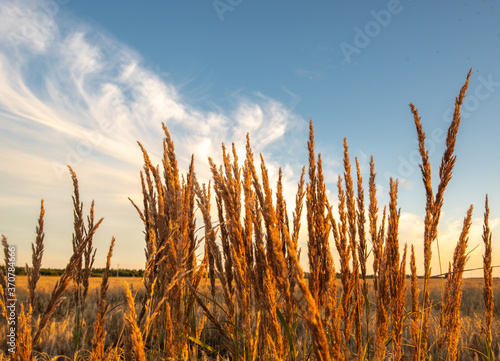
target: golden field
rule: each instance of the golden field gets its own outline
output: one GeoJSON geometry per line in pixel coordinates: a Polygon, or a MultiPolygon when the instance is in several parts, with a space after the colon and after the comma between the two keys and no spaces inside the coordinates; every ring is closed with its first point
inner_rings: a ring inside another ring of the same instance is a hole
{"type": "MultiPolygon", "coordinates": [[[[485,312],[482,292],[484,285],[484,280],[480,278],[464,278],[462,303],[463,327],[460,337],[463,344],[473,348],[482,349],[481,325],[485,312]]],[[[72,344],[74,321],[72,312],[74,306],[71,301],[71,285],[67,294],[67,298],[63,302],[48,328],[39,351],[51,355],[65,355],[70,357],[73,351],[72,344]]],[[[127,310],[127,303],[124,283],[128,284],[134,291],[140,289],[141,296],[145,288],[141,289],[142,279],[137,277],[109,277],[109,293],[108,297],[109,307],[112,311],[108,316],[109,320],[106,330],[107,334],[107,343],[111,346],[113,337],[118,338],[124,329],[123,317],[127,310]]],[[[101,286],[102,279],[98,277],[91,277],[89,281],[90,296],[88,302],[89,306],[86,316],[88,332],[92,332],[92,324],[95,319],[97,300],[97,292],[101,286]]],[[[41,276],[37,288],[40,293],[39,303],[43,305],[48,303],[49,294],[59,277],[53,276],[41,276]]],[[[437,305],[433,311],[433,316],[439,319],[439,314],[443,283],[441,279],[431,278],[430,283],[430,289],[431,297],[437,305]]],[[[26,301],[27,295],[27,276],[16,276],[18,295],[20,302],[26,301]]],[[[500,336],[500,307],[496,307],[494,311],[495,321],[493,325],[493,339],[498,340],[500,336]]],[[[373,291],[373,280],[368,278],[369,296],[373,308],[375,305],[375,295],[373,291]]],[[[496,299],[500,299],[500,279],[493,279],[493,289],[496,299]]],[[[463,355],[461,359],[476,359],[476,354],[472,351],[467,353],[468,357],[463,355]]],[[[202,291],[209,287],[209,279],[205,279],[200,288],[202,291]]],[[[423,286],[423,279],[419,278],[418,283],[421,290],[423,286]]],[[[407,280],[406,288],[410,288],[410,280],[407,280]]],[[[216,346],[217,342],[212,342],[212,346],[216,346]]],[[[221,286],[217,279],[217,287],[221,286]]],[[[4,339],[0,337],[0,341],[4,343],[4,339]]],[[[410,300],[408,299],[408,308],[410,300]]]]}
{"type": "MultiPolygon", "coordinates": [[[[141,278],[137,277],[109,277],[109,289],[120,288],[124,288],[124,282],[135,288],[139,288],[141,284],[141,278]]],[[[55,284],[59,277],[55,276],[41,276],[37,286],[37,290],[48,292],[52,290],[55,284]]],[[[27,276],[22,275],[20,276],[16,276],[17,290],[27,290],[27,276]]],[[[89,289],[94,290],[101,287],[102,277],[89,277],[89,289]]]]}
{"type": "MultiPolygon", "coordinates": [[[[136,289],[139,288],[142,283],[142,279],[138,277],[109,277],[109,288],[123,288],[125,282],[136,289]]],[[[463,284],[464,292],[467,290],[473,291],[482,290],[484,286],[484,280],[481,278],[463,278],[463,284]]],[[[55,276],[41,276],[36,289],[50,291],[54,286],[59,277],[55,276]]],[[[442,289],[442,280],[438,278],[432,278],[430,282],[430,290],[438,292],[442,289]]],[[[95,289],[100,288],[102,280],[102,277],[91,277],[89,280],[89,289],[95,289]]],[[[27,276],[21,275],[23,276],[16,276],[17,288],[27,290],[27,276]]],[[[496,292],[500,292],[500,278],[493,278],[493,290],[496,292]]],[[[418,279],[419,288],[422,288],[423,284],[423,279],[418,279]]],[[[373,288],[373,280],[368,278],[368,285],[373,288]]],[[[410,285],[408,280],[407,288],[410,285]]]]}

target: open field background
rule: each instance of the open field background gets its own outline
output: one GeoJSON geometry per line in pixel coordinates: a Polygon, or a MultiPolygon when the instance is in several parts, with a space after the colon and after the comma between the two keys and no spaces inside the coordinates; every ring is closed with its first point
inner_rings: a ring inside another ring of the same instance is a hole
{"type": "MultiPolygon", "coordinates": [[[[142,279],[138,277],[109,277],[109,290],[118,289],[124,289],[125,282],[136,289],[139,288],[142,282],[142,279]]],[[[53,288],[59,277],[55,276],[41,276],[37,287],[41,291],[50,292],[53,288]]],[[[16,276],[17,289],[21,294],[24,293],[27,295],[27,276],[16,276]]],[[[94,291],[101,287],[102,277],[89,277],[89,290],[94,291]]]]}
{"type": "MultiPolygon", "coordinates": [[[[485,315],[485,307],[483,299],[484,280],[479,278],[465,278],[463,286],[463,297],[460,311],[463,324],[460,336],[462,346],[479,350],[483,348],[483,337],[481,328],[485,315]]],[[[64,295],[65,297],[42,336],[42,344],[37,351],[50,355],[64,355],[70,358],[73,354],[73,337],[75,305],[73,298],[73,290],[71,286],[64,295]]],[[[117,344],[124,330],[124,318],[127,312],[127,299],[124,283],[128,284],[133,292],[138,291],[136,298],[144,297],[144,289],[141,278],[135,277],[110,277],[107,301],[109,306],[108,321],[106,328],[106,346],[110,347],[117,344]]],[[[98,294],[102,279],[98,277],[91,277],[89,281],[89,296],[84,317],[86,321],[84,325],[84,349],[89,349],[97,310],[98,294]]],[[[54,287],[59,277],[55,276],[41,276],[38,286],[39,295],[34,313],[39,315],[49,302],[50,292],[54,287]]],[[[431,298],[435,306],[432,313],[435,324],[432,325],[432,329],[439,327],[440,308],[443,286],[443,280],[434,278],[430,282],[430,290],[431,298]]],[[[500,352],[500,305],[496,303],[493,314],[494,319],[492,327],[495,353],[500,352]]],[[[17,295],[20,303],[26,302],[28,297],[27,276],[17,276],[17,295]]],[[[216,333],[207,331],[205,341],[213,347],[219,346],[216,333]]],[[[375,294],[373,288],[373,279],[368,279],[370,306],[375,309],[375,294]]],[[[495,299],[500,299],[500,279],[493,279],[493,289],[495,299]]],[[[209,294],[210,282],[207,278],[201,283],[200,291],[209,294]]],[[[475,353],[471,351],[463,353],[463,359],[479,359],[475,353]]],[[[6,342],[5,335],[1,335],[0,342],[3,346],[6,342]]],[[[423,290],[423,279],[418,279],[419,288],[423,290]]],[[[411,309],[410,295],[405,308],[411,309]]],[[[220,293],[220,283],[217,279],[217,288],[220,293]]],[[[410,280],[407,280],[407,289],[411,287],[410,280]]],[[[137,306],[137,312],[141,311],[137,306]]]]}
{"type": "MultiPolygon", "coordinates": [[[[124,282],[137,289],[141,284],[143,280],[139,277],[109,277],[109,288],[124,288],[124,282]]],[[[463,287],[464,291],[482,291],[484,286],[484,280],[481,278],[463,278],[463,287]]],[[[59,277],[55,276],[41,276],[37,288],[40,290],[48,291],[52,290],[59,277]]],[[[16,276],[17,290],[23,293],[27,291],[27,276],[16,276]]],[[[442,283],[446,279],[432,278],[430,281],[430,289],[437,292],[442,289],[442,283]]],[[[89,288],[92,290],[101,287],[102,277],[89,277],[89,288]]],[[[500,278],[494,278],[492,283],[494,292],[500,292],[500,278]]],[[[371,291],[373,287],[373,279],[369,278],[366,280],[371,291]]],[[[418,282],[419,288],[423,288],[423,279],[419,277],[418,282]]],[[[407,286],[409,287],[410,280],[407,280],[407,286]]],[[[216,283],[220,286],[220,282],[216,283]]]]}

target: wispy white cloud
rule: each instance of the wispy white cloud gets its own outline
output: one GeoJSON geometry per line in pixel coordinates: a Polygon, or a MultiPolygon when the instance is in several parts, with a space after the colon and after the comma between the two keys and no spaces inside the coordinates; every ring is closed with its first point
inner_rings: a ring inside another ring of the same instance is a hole
{"type": "Polygon", "coordinates": [[[10,0],[0,2],[0,14],[2,21],[0,24],[0,37],[1,41],[10,43],[12,49],[18,51],[26,49],[34,53],[42,53],[47,49],[48,45],[54,38],[58,29],[53,17],[55,8],[47,2],[39,2],[35,0],[16,1],[10,0]]]}
{"type": "MultiPolygon", "coordinates": [[[[58,8],[48,8],[47,3],[30,0],[0,2],[0,150],[4,156],[0,159],[3,186],[0,190],[0,212],[8,227],[3,230],[14,243],[26,237],[33,228],[33,217],[19,217],[22,206],[39,204],[39,198],[43,197],[57,209],[47,210],[47,216],[65,220],[71,215],[71,184],[66,165],[71,165],[79,176],[82,193],[96,198],[97,208],[108,212],[107,223],[117,227],[113,230],[105,225],[98,241],[107,244],[113,232],[131,247],[130,255],[142,249],[141,239],[130,239],[130,224],[137,224],[135,235],[140,236],[141,225],[131,206],[123,219],[123,213],[112,209],[122,209],[129,195],[140,199],[140,184],[137,176],[143,162],[136,140],[144,144],[155,161],[159,162],[161,154],[161,121],[167,124],[174,139],[181,170],[185,170],[192,153],[197,160],[198,177],[203,181],[209,177],[207,156],[219,157],[221,143],[236,139],[239,149],[244,149],[245,134],[250,133],[255,153],[263,152],[269,160],[270,172],[277,176],[277,164],[273,159],[271,147],[283,141],[289,129],[303,122],[292,110],[275,100],[258,93],[245,96],[242,92],[233,97],[233,108],[226,111],[216,107],[213,111],[202,111],[185,100],[176,86],[167,82],[145,66],[141,56],[115,39],[91,28],[77,19],[65,20],[58,8]],[[15,219],[7,209],[13,206],[19,207],[15,219]]],[[[61,243],[71,233],[71,220],[55,230],[46,240],[61,243]]],[[[28,242],[19,243],[21,263],[29,258],[28,242]]],[[[57,258],[47,253],[47,259],[58,262],[57,258]]]]}

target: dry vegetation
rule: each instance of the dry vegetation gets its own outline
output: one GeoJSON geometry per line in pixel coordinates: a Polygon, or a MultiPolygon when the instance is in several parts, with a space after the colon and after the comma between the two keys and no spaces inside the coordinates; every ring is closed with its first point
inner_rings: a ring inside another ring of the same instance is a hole
{"type": "MultiPolygon", "coordinates": [[[[143,201],[141,207],[133,203],[145,228],[145,272],[141,282],[123,287],[111,287],[110,267],[114,243],[113,238],[108,253],[106,269],[98,287],[92,287],[90,277],[95,255],[92,239],[102,220],[94,221],[93,202],[88,216],[84,218],[76,174],[70,169],[74,186],[74,216],[73,253],[62,276],[51,284],[39,276],[44,250],[44,207],[42,202],[31,266],[26,265],[26,289],[18,287],[16,345],[14,354],[8,351],[7,332],[2,332],[0,360],[62,359],[87,360],[354,360],[492,360],[500,354],[500,311],[492,301],[500,296],[500,281],[492,279],[491,241],[488,201],[486,196],[484,219],[484,280],[463,280],[468,250],[467,245],[473,208],[469,206],[445,281],[430,278],[430,265],[445,193],[455,162],[454,147],[460,123],[460,109],[468,84],[470,73],[456,100],[453,120],[449,128],[440,168],[437,190],[432,188],[431,167],[420,118],[415,107],[410,105],[416,127],[422,161],[421,168],[426,198],[424,238],[424,259],[417,262],[413,246],[409,249],[399,241],[398,181],[390,179],[390,203],[380,213],[376,192],[376,176],[373,157],[370,162],[370,174],[366,201],[358,160],[352,173],[347,144],[344,140],[344,174],[338,178],[338,208],[336,217],[327,195],[321,157],[315,153],[313,127],[311,122],[308,145],[310,166],[303,169],[298,185],[294,209],[290,218],[283,194],[281,170],[274,195],[263,156],[258,167],[247,136],[246,159],[239,160],[233,144],[231,151],[222,146],[223,164],[218,165],[209,157],[212,176],[210,184],[200,184],[196,178],[193,159],[186,175],[179,175],[173,142],[165,125],[163,171],[152,163],[144,147],[140,143],[145,163],[141,178],[143,201]],[[306,221],[307,250],[297,249],[302,219],[306,221]],[[300,255],[308,257],[310,273],[306,276],[299,262],[300,255]],[[196,230],[196,218],[203,220],[202,234],[196,230]],[[334,265],[332,253],[337,252],[340,261],[334,265]],[[202,250],[203,257],[200,261],[194,254],[202,250]],[[367,262],[371,253],[374,262],[367,262]]],[[[0,327],[7,331],[6,278],[4,272],[0,276],[0,327]]],[[[3,236],[6,266],[8,262],[8,242],[3,236]]]]}

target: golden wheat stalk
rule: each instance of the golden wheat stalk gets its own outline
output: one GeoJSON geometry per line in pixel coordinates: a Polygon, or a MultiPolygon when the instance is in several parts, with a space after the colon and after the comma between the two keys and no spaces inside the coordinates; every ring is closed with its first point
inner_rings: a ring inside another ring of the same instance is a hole
{"type": "Polygon", "coordinates": [[[88,224],[86,227],[83,215],[83,204],[80,200],[79,187],[78,180],[76,174],[70,166],[68,166],[72,178],[74,190],[73,200],[74,214],[74,230],[72,242],[74,253],[78,249],[81,244],[85,243],[84,251],[81,256],[72,272],[72,276],[74,285],[74,295],[76,311],[75,316],[73,336],[75,354],[79,351],[81,345],[84,337],[83,330],[84,321],[83,316],[85,309],[89,285],[89,280],[95,259],[96,251],[93,247],[94,211],[94,202],[92,201],[90,210],[90,214],[87,218],[88,224]]]}
{"type": "Polygon", "coordinates": [[[198,183],[195,183],[195,190],[197,194],[197,203],[202,213],[205,231],[205,252],[208,256],[209,266],[209,275],[211,283],[211,288],[212,298],[215,300],[217,290],[216,281],[216,276],[220,281],[224,302],[230,315],[230,319],[234,313],[234,305],[231,299],[229,287],[223,262],[220,249],[216,242],[216,231],[212,224],[210,212],[210,185],[207,190],[205,187],[201,188],[198,183]]]}
{"type": "Polygon", "coordinates": [[[273,270],[280,292],[286,299],[290,299],[291,295],[289,293],[289,280],[286,266],[285,255],[283,251],[287,247],[283,247],[282,241],[282,237],[280,237],[280,228],[283,233],[283,238],[287,238],[289,234],[286,226],[280,227],[273,204],[272,191],[269,182],[268,170],[267,169],[263,158],[261,154],[261,162],[262,180],[265,196],[265,203],[263,209],[263,213],[268,239],[272,240],[271,248],[273,254],[272,258],[273,262],[271,263],[273,270]]]}
{"type": "Polygon", "coordinates": [[[389,272],[389,281],[392,317],[393,339],[393,358],[398,361],[401,359],[401,350],[402,336],[404,317],[404,309],[406,298],[405,274],[406,254],[406,245],[403,254],[400,260],[399,245],[399,226],[400,210],[397,209],[397,203],[398,181],[394,181],[391,177],[390,182],[390,197],[388,223],[387,236],[387,241],[386,246],[388,250],[388,267],[385,272],[389,272]]]}
{"type": "Polygon", "coordinates": [[[389,323],[388,316],[388,309],[390,305],[390,272],[388,269],[388,247],[384,247],[385,249],[379,261],[378,274],[377,278],[378,280],[378,286],[376,296],[376,319],[375,342],[375,348],[374,361],[385,360],[386,348],[386,342],[388,338],[388,327],[389,323]]]}
{"type": "Polygon", "coordinates": [[[493,309],[494,303],[493,299],[492,274],[492,234],[489,227],[489,214],[488,195],[486,195],[483,231],[483,236],[482,236],[485,248],[483,259],[484,287],[483,294],[485,305],[485,322],[486,342],[489,346],[490,350],[492,340],[491,327],[493,316],[493,309]]]}
{"type": "Polygon", "coordinates": [[[473,207],[471,204],[464,220],[462,229],[453,257],[453,267],[450,271],[443,297],[442,318],[441,316],[442,338],[439,345],[441,347],[447,342],[447,359],[456,360],[458,355],[458,346],[461,322],[460,317],[460,309],[462,296],[463,273],[468,257],[466,253],[468,241],[468,235],[471,223],[473,207]]]}
{"type": "Polygon", "coordinates": [[[370,236],[372,244],[373,256],[373,283],[375,292],[377,292],[378,286],[378,270],[380,262],[382,255],[382,245],[379,241],[378,233],[377,229],[378,211],[379,211],[377,202],[376,193],[376,174],[374,168],[374,163],[373,156],[371,156],[370,161],[369,195],[370,200],[369,203],[369,216],[370,236]]]}
{"type": "Polygon", "coordinates": [[[63,294],[71,282],[73,273],[81,260],[81,258],[87,244],[103,220],[101,218],[89,232],[84,240],[73,253],[63,273],[54,286],[50,298],[49,302],[44,312],[41,316],[41,320],[36,333],[33,339],[33,345],[36,345],[39,340],[42,331],[47,324],[48,320],[59,305],[63,300],[63,294]]]}
{"type": "MultiPolygon", "coordinates": [[[[80,200],[79,188],[77,176],[76,174],[70,166],[68,166],[73,181],[74,195],[72,196],[74,212],[73,210],[74,220],[73,224],[74,228],[74,232],[72,238],[73,252],[75,252],[83,242],[85,237],[85,227],[83,213],[83,204],[80,200]]],[[[73,270],[73,278],[75,286],[74,291],[75,302],[77,306],[81,306],[81,302],[83,297],[81,285],[82,283],[82,259],[80,258],[77,262],[77,264],[73,270]]]]}
{"type": "MultiPolygon", "coordinates": [[[[354,276],[349,267],[349,262],[351,255],[351,249],[352,245],[348,243],[347,226],[347,215],[345,209],[346,198],[342,185],[342,177],[339,175],[337,183],[338,191],[338,209],[340,224],[337,223],[331,214],[329,218],[331,223],[337,250],[339,254],[340,268],[342,291],[339,312],[339,319],[342,320],[344,325],[343,330],[344,341],[343,346],[344,351],[348,349],[348,345],[351,334],[352,323],[355,309],[355,305],[352,305],[352,299],[354,291],[354,276]]],[[[348,352],[344,352],[345,360],[348,356],[348,352]]]]}
{"type": "Polygon", "coordinates": [[[18,323],[16,331],[16,343],[14,356],[14,360],[19,361],[31,361],[33,356],[33,350],[32,327],[31,323],[32,315],[32,309],[30,304],[27,312],[24,308],[24,304],[21,304],[20,311],[18,318],[18,323]]]}
{"type": "MultiPolygon", "coordinates": [[[[249,347],[247,343],[251,338],[251,304],[250,290],[251,284],[251,273],[249,270],[251,266],[247,264],[248,257],[245,255],[247,248],[245,245],[245,232],[241,217],[241,173],[238,164],[238,158],[233,144],[233,162],[231,162],[230,156],[223,143],[222,148],[223,154],[223,170],[219,171],[212,162],[212,166],[215,191],[224,206],[224,217],[227,221],[227,244],[222,246],[229,250],[229,254],[232,264],[232,275],[235,281],[235,292],[238,314],[235,315],[241,320],[241,326],[246,342],[244,347],[249,347]]],[[[221,213],[221,206],[218,211],[221,213]]],[[[231,277],[226,274],[226,278],[231,277]]]]}
{"type": "Polygon", "coordinates": [[[410,264],[411,272],[411,298],[412,302],[411,329],[413,351],[412,358],[413,361],[417,361],[420,350],[419,326],[420,318],[419,297],[419,293],[417,273],[414,245],[411,245],[411,252],[410,264]]]}
{"type": "Polygon", "coordinates": [[[128,345],[127,349],[125,353],[125,360],[136,361],[146,361],[145,350],[141,332],[137,324],[137,318],[136,316],[134,299],[132,296],[128,283],[125,283],[126,293],[128,305],[128,311],[125,317],[126,322],[129,336],[128,345]]]}
{"type": "Polygon", "coordinates": [[[363,309],[363,301],[360,296],[359,267],[357,234],[357,222],[356,209],[353,180],[351,174],[351,168],[348,150],[347,139],[344,137],[344,175],[346,202],[347,216],[349,227],[348,231],[349,237],[349,242],[352,255],[352,270],[351,279],[353,290],[354,290],[352,295],[353,311],[352,317],[354,322],[356,346],[358,359],[361,359],[363,351],[362,346],[362,340],[361,317],[363,309]]]}
{"type": "MultiPolygon", "coordinates": [[[[431,271],[430,266],[432,255],[431,247],[432,243],[437,237],[437,230],[442,208],[444,192],[451,178],[456,158],[454,151],[458,130],[461,118],[460,113],[461,106],[467,89],[472,69],[468,73],[465,83],[461,89],[458,97],[456,98],[453,119],[449,127],[446,140],[446,148],[443,154],[439,171],[439,176],[440,180],[436,194],[433,193],[431,181],[431,168],[429,160],[429,153],[425,146],[425,134],[422,129],[418,112],[412,103],[410,107],[413,114],[417,132],[419,145],[419,150],[422,160],[420,167],[422,173],[422,177],[426,193],[426,210],[424,236],[424,283],[423,306],[424,314],[422,325],[421,343],[424,350],[427,350],[428,332],[428,326],[430,314],[429,281],[431,271]]],[[[419,358],[424,356],[422,352],[419,358]]]]}
{"type": "Polygon", "coordinates": [[[33,310],[35,307],[36,295],[35,293],[37,284],[40,278],[40,271],[41,267],[44,248],[44,217],[45,211],[42,198],[41,205],[40,214],[36,231],[37,237],[34,245],[32,242],[32,268],[29,268],[27,264],[26,264],[25,268],[27,276],[28,289],[29,295],[29,302],[33,310]]]}
{"type": "Polygon", "coordinates": [[[284,353],[282,334],[280,324],[277,317],[278,299],[280,293],[285,301],[290,303],[291,297],[289,293],[289,280],[283,250],[282,240],[280,236],[280,228],[283,232],[283,237],[288,240],[290,238],[287,228],[279,225],[275,210],[273,204],[271,188],[269,182],[268,172],[262,155],[261,154],[261,162],[262,186],[260,186],[253,162],[252,152],[247,152],[247,163],[250,169],[252,175],[254,187],[256,192],[265,226],[267,243],[266,246],[266,262],[261,259],[262,264],[257,268],[264,271],[263,277],[264,285],[263,293],[260,293],[261,299],[267,304],[266,311],[264,315],[264,324],[269,325],[270,330],[269,334],[273,336],[272,343],[267,340],[267,345],[270,352],[274,348],[278,351],[277,358],[282,358],[284,353]]]}
{"type": "Polygon", "coordinates": [[[314,352],[317,360],[326,361],[330,361],[331,359],[329,352],[328,342],[322,322],[320,314],[315,301],[304,277],[304,274],[294,249],[291,245],[290,238],[287,238],[288,245],[290,250],[290,256],[294,266],[294,277],[297,285],[304,297],[305,303],[299,302],[298,305],[304,318],[306,324],[311,332],[311,336],[314,348],[314,352]]]}
{"type": "Polygon", "coordinates": [[[322,167],[322,162],[321,155],[318,154],[316,163],[314,148],[314,133],[312,121],[310,121],[310,127],[308,147],[309,151],[309,183],[307,184],[306,203],[308,231],[308,250],[310,274],[308,280],[310,288],[320,310],[325,306],[328,301],[328,288],[332,281],[335,275],[331,273],[333,263],[329,243],[329,236],[331,228],[331,224],[328,218],[328,201],[326,195],[326,187],[322,167]]]}
{"type": "Polygon", "coordinates": [[[365,226],[366,220],[365,213],[364,196],[363,181],[358,160],[356,156],[355,160],[356,164],[357,182],[357,209],[358,207],[357,216],[357,225],[359,241],[357,248],[360,267],[361,275],[363,281],[362,292],[359,300],[360,308],[360,312],[362,312],[363,304],[367,305],[365,312],[366,332],[366,343],[369,343],[369,321],[370,319],[368,297],[368,287],[366,277],[367,270],[366,266],[368,258],[368,253],[365,230],[365,226]]]}
{"type": "Polygon", "coordinates": [[[113,236],[109,249],[107,257],[105,270],[102,278],[99,296],[97,303],[97,311],[94,326],[94,336],[91,344],[92,348],[90,359],[92,361],[105,360],[105,343],[106,333],[104,329],[105,317],[108,308],[108,304],[106,302],[106,298],[107,294],[111,259],[115,243],[115,239],[113,236]]]}
{"type": "Polygon", "coordinates": [[[5,321],[5,324],[7,328],[9,324],[8,311],[7,313],[6,303],[6,299],[4,289],[3,287],[0,287],[0,311],[2,316],[5,321]]]}

